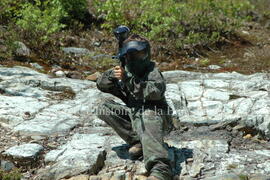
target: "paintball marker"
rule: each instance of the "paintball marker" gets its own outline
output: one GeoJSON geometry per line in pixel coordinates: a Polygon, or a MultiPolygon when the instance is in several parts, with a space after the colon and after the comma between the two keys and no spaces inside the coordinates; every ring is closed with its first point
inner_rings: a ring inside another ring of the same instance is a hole
{"type": "MultiPolygon", "coordinates": [[[[120,55],[121,50],[123,46],[123,42],[128,38],[130,30],[127,26],[125,26],[121,25],[117,27],[113,32],[115,36],[118,41],[118,51],[117,55],[112,57],[114,59],[116,59],[120,61],[120,66],[124,68],[125,64],[125,60],[123,56],[122,58],[120,55]]],[[[123,90],[124,86],[123,88],[124,85],[120,79],[118,82],[118,83],[121,89],[122,88],[123,90]]]]}
{"type": "Polygon", "coordinates": [[[123,43],[128,37],[130,30],[127,26],[126,26],[121,25],[117,27],[113,32],[115,36],[118,41],[118,51],[117,55],[112,57],[113,59],[117,59],[120,60],[122,68],[123,67],[125,66],[123,57],[120,57],[120,53],[123,46],[123,43]]]}

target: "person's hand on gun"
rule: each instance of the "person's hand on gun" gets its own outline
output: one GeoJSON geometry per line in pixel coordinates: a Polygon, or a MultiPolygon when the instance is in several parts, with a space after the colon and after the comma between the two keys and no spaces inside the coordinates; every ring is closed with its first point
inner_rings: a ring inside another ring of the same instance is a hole
{"type": "Polygon", "coordinates": [[[123,76],[124,76],[124,72],[125,72],[124,68],[120,66],[115,66],[114,69],[113,68],[115,78],[119,79],[117,80],[122,80],[123,76]]]}

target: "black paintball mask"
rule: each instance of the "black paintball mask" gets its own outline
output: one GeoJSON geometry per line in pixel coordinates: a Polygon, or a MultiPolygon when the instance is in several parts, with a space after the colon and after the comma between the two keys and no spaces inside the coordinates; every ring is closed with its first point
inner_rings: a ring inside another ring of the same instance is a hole
{"type": "Polygon", "coordinates": [[[150,54],[150,44],[146,41],[139,41],[133,40],[135,41],[130,41],[126,43],[124,43],[120,53],[120,57],[125,58],[125,64],[128,71],[136,77],[141,78],[147,73],[147,70],[151,62],[150,59],[151,59],[150,54]]]}

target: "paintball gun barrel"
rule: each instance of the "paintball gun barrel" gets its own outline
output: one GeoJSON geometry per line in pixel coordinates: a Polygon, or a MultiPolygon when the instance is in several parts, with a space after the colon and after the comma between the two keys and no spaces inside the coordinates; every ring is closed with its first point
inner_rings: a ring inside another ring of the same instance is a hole
{"type": "MultiPolygon", "coordinates": [[[[123,46],[123,42],[128,38],[130,31],[130,29],[126,26],[121,25],[117,27],[113,32],[115,36],[118,41],[118,51],[117,55],[112,57],[114,59],[116,59],[120,61],[120,66],[124,68],[125,64],[125,59],[122,57],[120,55],[121,50],[123,46]]],[[[122,81],[120,80],[119,79],[118,84],[121,89],[124,89],[124,85],[122,81]]]]}
{"type": "Polygon", "coordinates": [[[118,41],[118,51],[117,55],[112,57],[114,59],[118,59],[120,62],[120,64],[123,68],[125,65],[125,63],[123,57],[120,57],[120,53],[123,46],[123,42],[128,38],[130,31],[130,29],[126,26],[121,25],[117,27],[113,32],[115,36],[118,41]]]}

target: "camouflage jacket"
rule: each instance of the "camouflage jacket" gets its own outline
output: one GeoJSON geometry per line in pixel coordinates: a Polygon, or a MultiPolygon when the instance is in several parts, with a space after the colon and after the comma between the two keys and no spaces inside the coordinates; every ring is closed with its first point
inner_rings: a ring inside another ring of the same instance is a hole
{"type": "Polygon", "coordinates": [[[118,79],[114,77],[113,69],[110,69],[103,73],[101,77],[98,78],[97,83],[97,88],[102,91],[108,93],[112,94],[116,96],[122,100],[129,107],[138,107],[145,106],[151,107],[156,106],[162,108],[168,108],[168,106],[165,98],[166,84],[164,78],[161,73],[155,65],[152,61],[151,66],[146,73],[145,78],[139,79],[134,76],[125,68],[125,73],[122,82],[124,85],[122,89],[119,84],[118,79]]]}

